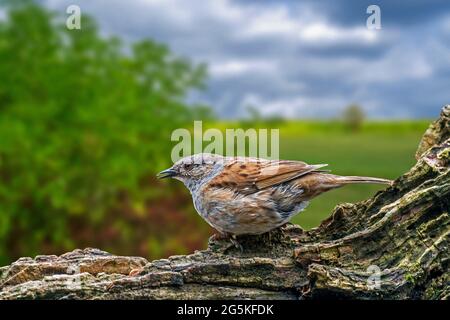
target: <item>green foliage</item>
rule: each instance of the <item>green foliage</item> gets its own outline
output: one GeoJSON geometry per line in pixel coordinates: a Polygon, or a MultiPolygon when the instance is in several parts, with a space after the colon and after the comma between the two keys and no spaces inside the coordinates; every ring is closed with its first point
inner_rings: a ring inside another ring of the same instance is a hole
{"type": "Polygon", "coordinates": [[[350,130],[354,131],[358,131],[361,127],[365,117],[365,115],[363,110],[359,105],[353,104],[345,108],[342,115],[343,120],[346,125],[350,130]]]}
{"type": "Polygon", "coordinates": [[[65,248],[72,246],[67,224],[69,217],[81,216],[93,224],[98,223],[118,201],[117,194],[124,190],[135,200],[143,199],[155,193],[155,187],[141,188],[139,182],[143,177],[150,176],[170,162],[170,133],[174,129],[192,121],[191,107],[182,102],[189,89],[202,87],[205,74],[204,66],[195,66],[187,60],[173,55],[167,47],[149,40],[138,42],[128,49],[118,38],[101,38],[94,21],[83,14],[81,30],[67,30],[64,24],[58,24],[55,15],[30,1],[9,2],[7,19],[0,22],[0,260],[5,260],[12,246],[21,254],[34,254],[44,244],[56,244],[65,248]]]}

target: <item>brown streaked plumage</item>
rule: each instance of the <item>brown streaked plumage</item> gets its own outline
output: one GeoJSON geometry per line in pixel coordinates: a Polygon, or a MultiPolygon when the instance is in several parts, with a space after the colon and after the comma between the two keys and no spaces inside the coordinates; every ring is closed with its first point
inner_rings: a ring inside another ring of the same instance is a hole
{"type": "Polygon", "coordinates": [[[183,182],[192,194],[194,205],[199,214],[214,228],[221,233],[235,235],[265,233],[286,223],[295,215],[306,207],[310,200],[324,192],[349,184],[358,183],[375,183],[390,184],[389,180],[377,178],[353,176],[337,176],[320,169],[326,164],[310,165],[304,162],[281,160],[274,161],[263,159],[239,157],[225,157],[209,154],[199,154],[178,160],[171,168],[159,173],[159,178],[172,177],[183,182]]]}

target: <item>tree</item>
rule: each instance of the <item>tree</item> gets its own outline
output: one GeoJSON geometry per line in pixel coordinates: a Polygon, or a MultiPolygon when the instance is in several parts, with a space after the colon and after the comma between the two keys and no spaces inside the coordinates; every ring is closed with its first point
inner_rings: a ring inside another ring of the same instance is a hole
{"type": "Polygon", "coordinates": [[[360,106],[356,104],[352,104],[345,108],[342,114],[342,117],[345,124],[350,130],[354,131],[358,131],[361,127],[365,117],[364,111],[363,110],[360,106]]]}
{"type": "Polygon", "coordinates": [[[9,1],[5,7],[8,17],[0,22],[0,264],[10,261],[11,256],[36,254],[43,245],[62,251],[75,246],[72,240],[78,236],[77,232],[70,229],[69,221],[74,220],[91,227],[93,242],[104,222],[126,241],[137,242],[128,231],[133,227],[123,220],[104,221],[111,209],[123,206],[120,196],[126,193],[128,213],[156,194],[157,186],[151,185],[142,186],[142,181],[170,163],[170,135],[173,129],[184,126],[191,121],[190,106],[184,101],[189,90],[201,88],[205,77],[205,66],[192,64],[189,60],[175,55],[165,46],[150,40],[138,41],[128,48],[117,38],[100,37],[95,21],[86,15],[82,16],[82,30],[70,30],[58,22],[57,16],[31,1],[9,1]],[[14,238],[20,238],[21,246],[16,245],[14,238]]]}

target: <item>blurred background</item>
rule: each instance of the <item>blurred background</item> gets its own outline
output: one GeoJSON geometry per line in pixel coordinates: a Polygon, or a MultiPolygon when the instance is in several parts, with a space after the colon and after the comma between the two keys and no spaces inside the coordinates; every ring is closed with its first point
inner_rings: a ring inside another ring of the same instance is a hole
{"type": "MultiPolygon", "coordinates": [[[[280,130],[280,158],[328,164],[335,174],[397,178],[414,164],[414,153],[421,136],[431,120],[438,116],[441,106],[450,101],[450,1],[376,1],[381,10],[381,30],[368,30],[366,25],[368,1],[341,1],[165,0],[86,0],[0,1],[0,266],[23,256],[62,253],[75,248],[96,247],[119,255],[138,255],[153,259],[204,248],[213,231],[194,211],[189,194],[178,181],[157,181],[154,174],[171,165],[171,132],[177,128],[193,128],[193,120],[204,120],[204,128],[276,128],[280,130]],[[67,7],[74,4],[81,8],[81,30],[66,28],[67,7]]],[[[307,229],[318,226],[336,204],[363,200],[373,195],[380,187],[364,185],[348,187],[325,194],[292,221],[307,229]]]]}

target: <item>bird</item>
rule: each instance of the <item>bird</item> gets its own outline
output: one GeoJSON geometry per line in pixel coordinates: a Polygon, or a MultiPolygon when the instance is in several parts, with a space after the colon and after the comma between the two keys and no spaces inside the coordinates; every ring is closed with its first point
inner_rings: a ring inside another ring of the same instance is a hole
{"type": "Polygon", "coordinates": [[[273,160],[251,157],[230,157],[206,153],[200,153],[182,158],[175,162],[173,166],[159,173],[158,178],[173,178],[182,182],[191,193],[195,209],[204,220],[217,231],[219,239],[227,238],[233,241],[236,246],[240,247],[236,240],[236,236],[247,235],[257,235],[265,233],[284,225],[297,214],[305,209],[312,199],[327,191],[349,184],[369,183],[384,184],[391,184],[391,180],[379,178],[359,176],[341,176],[332,174],[327,170],[322,169],[328,164],[308,164],[302,161],[284,160],[273,160]]]}

